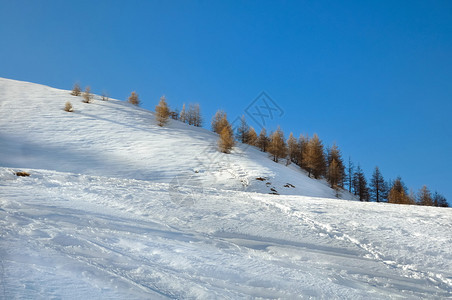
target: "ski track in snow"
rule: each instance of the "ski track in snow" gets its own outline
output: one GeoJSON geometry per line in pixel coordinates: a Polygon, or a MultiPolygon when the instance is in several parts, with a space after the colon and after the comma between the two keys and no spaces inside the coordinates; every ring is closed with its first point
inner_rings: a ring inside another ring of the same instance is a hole
{"type": "Polygon", "coordinates": [[[428,272],[424,272],[416,269],[413,265],[409,264],[397,263],[396,259],[384,254],[373,247],[371,243],[367,244],[361,242],[356,238],[348,234],[335,229],[329,224],[325,224],[312,219],[302,212],[279,203],[272,202],[273,205],[290,216],[296,217],[310,225],[313,229],[318,231],[318,232],[326,234],[332,238],[340,240],[344,240],[349,242],[364,250],[369,254],[367,255],[389,267],[403,270],[407,278],[421,278],[430,281],[435,285],[448,291],[452,285],[452,279],[446,278],[441,274],[435,273],[430,271],[428,272]]]}
{"type": "MultiPolygon", "coordinates": [[[[0,78],[0,299],[80,299],[241,298],[351,298],[358,299],[417,298],[452,298],[452,214],[450,209],[369,203],[335,199],[335,193],[323,182],[311,179],[293,165],[276,164],[254,147],[238,145],[229,156],[216,151],[216,134],[171,120],[164,128],[157,127],[152,113],[117,100],[102,102],[97,95],[93,104],[80,104],[81,98],[69,95],[69,91],[0,78]],[[68,113],[61,110],[67,100],[73,103],[76,112],[68,113]],[[17,177],[12,173],[18,170],[29,170],[31,177],[17,177]],[[269,195],[272,187],[280,195],[269,195]]],[[[342,197],[350,199],[351,195],[343,191],[342,197]]]]}
{"type": "MultiPolygon", "coordinates": [[[[184,298],[267,296],[271,298],[290,298],[306,295],[317,297],[346,297],[363,298],[370,294],[374,299],[397,295],[403,297],[445,297],[451,293],[451,282],[439,280],[441,272],[420,272],[416,264],[387,263],[396,259],[349,233],[354,231],[346,225],[348,216],[346,212],[357,208],[361,203],[345,201],[339,205],[336,200],[289,196],[276,196],[245,192],[206,190],[195,196],[200,200],[188,207],[179,206],[170,200],[166,184],[154,184],[144,181],[117,179],[35,170],[30,178],[16,178],[4,171],[7,184],[2,186],[2,209],[3,247],[14,248],[22,240],[26,240],[28,249],[37,255],[64,256],[83,266],[78,266],[88,277],[111,278],[98,284],[108,291],[123,295],[130,289],[155,297],[184,298]],[[325,223],[312,217],[308,212],[325,216],[332,215],[338,208],[345,215],[334,223],[325,223]],[[123,282],[115,287],[109,287],[108,280],[123,282]],[[34,193],[33,200],[25,195],[34,193]]],[[[424,253],[422,264],[433,263],[432,258],[424,253]]],[[[105,291],[94,293],[89,296],[108,297],[105,291]]],[[[374,213],[375,208],[368,207],[368,213],[374,213]]],[[[409,241],[419,247],[420,241],[409,241]]],[[[394,206],[381,204],[382,209],[394,206]]],[[[7,283],[5,292],[12,291],[7,283]]],[[[436,209],[440,216],[444,210],[436,209]]],[[[450,276],[445,268],[443,275],[450,276]]]]}

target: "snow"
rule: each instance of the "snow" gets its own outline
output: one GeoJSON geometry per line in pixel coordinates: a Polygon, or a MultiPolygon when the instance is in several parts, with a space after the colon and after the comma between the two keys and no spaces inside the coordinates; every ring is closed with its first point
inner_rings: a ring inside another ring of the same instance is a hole
{"type": "MultiPolygon", "coordinates": [[[[257,149],[240,145],[229,156],[216,151],[216,134],[171,120],[168,127],[157,127],[152,113],[117,100],[101,101],[97,95],[94,103],[86,104],[66,91],[29,83],[0,78],[0,299],[53,299],[234,298],[443,298],[452,297],[452,214],[451,209],[371,203],[337,199],[334,192],[323,182],[311,179],[295,167],[275,163],[257,149]],[[66,101],[72,101],[75,112],[69,113],[62,110],[66,101]],[[17,177],[14,171],[29,171],[30,177],[17,177]],[[282,195],[268,194],[273,187],[282,195]],[[296,187],[284,187],[288,182],[296,187]]],[[[351,198],[344,191],[341,198],[351,198]]]]}
{"type": "Polygon", "coordinates": [[[217,135],[205,129],[190,126],[171,119],[167,127],[156,126],[153,113],[119,100],[101,101],[99,96],[95,97],[95,102],[91,104],[81,103],[82,98],[71,96],[69,91],[55,89],[40,85],[4,79],[0,79],[0,136],[1,166],[19,168],[42,169],[119,178],[130,178],[169,183],[179,177],[195,180],[197,184],[207,187],[264,192],[269,192],[273,187],[281,194],[291,194],[311,196],[334,197],[335,193],[323,183],[309,178],[295,168],[288,168],[281,164],[276,164],[263,153],[253,147],[238,145],[232,155],[220,153],[217,149],[217,135]],[[69,113],[63,110],[66,101],[70,101],[74,107],[74,113],[69,113]],[[256,176],[270,179],[263,182],[255,180],[256,176]],[[295,188],[283,187],[288,183],[294,184],[295,188]]]}

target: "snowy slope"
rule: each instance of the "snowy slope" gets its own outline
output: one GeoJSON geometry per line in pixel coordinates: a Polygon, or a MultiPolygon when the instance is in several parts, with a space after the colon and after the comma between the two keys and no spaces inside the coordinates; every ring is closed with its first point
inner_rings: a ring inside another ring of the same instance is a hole
{"type": "Polygon", "coordinates": [[[331,199],[335,194],[323,183],[308,178],[299,171],[274,163],[257,150],[240,146],[230,155],[219,154],[215,149],[216,136],[208,131],[171,121],[167,128],[156,127],[151,113],[119,101],[85,104],[65,91],[0,78],[0,299],[68,299],[251,298],[350,298],[365,299],[410,298],[452,298],[452,210],[432,207],[402,206],[331,199]],[[77,111],[69,114],[61,109],[69,99],[77,111]],[[30,171],[31,177],[16,177],[13,172],[19,170],[30,171]],[[268,195],[269,188],[274,186],[282,195],[268,195]],[[296,188],[283,188],[286,183],[294,184],[296,188]],[[266,181],[257,181],[255,177],[266,177],[266,181]]]}
{"type": "Polygon", "coordinates": [[[6,169],[1,169],[0,220],[1,235],[0,244],[2,263],[0,291],[6,299],[17,297],[42,299],[57,298],[91,299],[196,298],[224,298],[233,299],[246,297],[293,298],[299,297],[376,299],[394,297],[417,298],[442,298],[452,296],[451,210],[431,207],[410,207],[298,196],[279,196],[233,191],[205,190],[195,194],[197,201],[190,205],[180,205],[170,200],[169,184],[34,170],[32,176],[25,178],[15,176],[6,169]]]}
{"type": "MultiPolygon", "coordinates": [[[[184,181],[205,187],[219,187],[227,189],[269,192],[272,187],[280,194],[290,194],[325,197],[334,197],[335,193],[323,183],[309,178],[299,170],[274,163],[263,153],[252,147],[245,145],[238,145],[232,155],[219,153],[217,149],[217,135],[205,129],[195,127],[171,120],[166,128],[157,126],[152,113],[119,100],[101,101],[98,96],[93,104],[81,103],[82,98],[71,96],[69,91],[56,89],[40,85],[5,79],[0,79],[0,162],[0,166],[44,169],[85,174],[138,179],[169,183],[180,178],[184,181]],[[74,113],[65,112],[63,108],[66,101],[71,101],[75,109],[74,113]],[[257,176],[269,179],[263,182],[256,180],[257,176]],[[296,187],[284,187],[288,182],[296,187]]],[[[346,193],[341,197],[347,197],[346,193]]]]}

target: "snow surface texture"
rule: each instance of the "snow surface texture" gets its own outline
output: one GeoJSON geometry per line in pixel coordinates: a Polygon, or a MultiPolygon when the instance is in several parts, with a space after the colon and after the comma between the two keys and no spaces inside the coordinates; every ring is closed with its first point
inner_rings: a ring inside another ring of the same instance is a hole
{"type": "MultiPolygon", "coordinates": [[[[335,199],[335,193],[323,182],[310,179],[294,167],[274,163],[262,152],[240,144],[229,156],[216,151],[217,136],[206,130],[171,121],[167,127],[157,127],[152,113],[117,100],[102,102],[96,95],[94,104],[86,104],[66,91],[0,78],[0,298],[68,299],[249,298],[443,298],[452,297],[452,209],[368,203],[335,199]],[[71,113],[63,111],[65,101],[72,101],[75,111],[71,113]],[[16,177],[14,171],[28,171],[31,177],[16,177]],[[269,195],[273,187],[280,195],[269,195]]],[[[342,198],[351,197],[343,192],[342,198]]]]}

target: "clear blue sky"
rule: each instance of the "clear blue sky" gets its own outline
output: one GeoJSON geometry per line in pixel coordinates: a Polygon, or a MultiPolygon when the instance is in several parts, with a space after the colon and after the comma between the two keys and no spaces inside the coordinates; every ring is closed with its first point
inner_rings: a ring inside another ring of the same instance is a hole
{"type": "Polygon", "coordinates": [[[286,134],[317,133],[327,146],[337,142],[346,160],[349,156],[364,169],[368,177],[377,164],[387,180],[401,175],[408,187],[417,191],[423,184],[452,200],[451,168],[452,130],[450,119],[452,112],[452,1],[110,1],[0,1],[0,76],[70,89],[75,81],[91,86],[96,94],[106,90],[112,98],[125,99],[135,89],[141,97],[143,107],[153,110],[160,96],[165,94],[171,107],[180,108],[182,103],[199,102],[208,127],[215,110],[222,107],[231,118],[244,114],[244,110],[262,91],[266,91],[285,113],[267,125],[271,131],[279,124],[286,134]]]}

